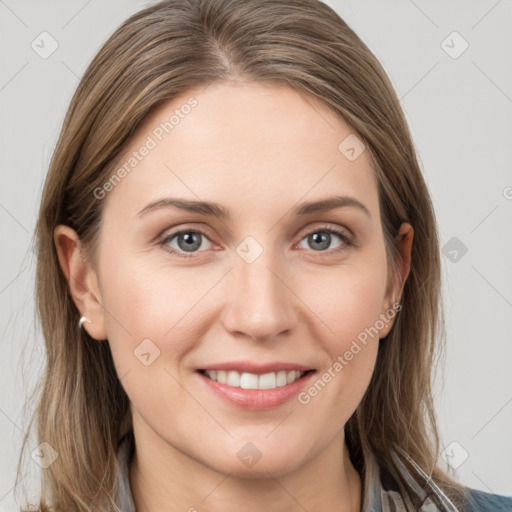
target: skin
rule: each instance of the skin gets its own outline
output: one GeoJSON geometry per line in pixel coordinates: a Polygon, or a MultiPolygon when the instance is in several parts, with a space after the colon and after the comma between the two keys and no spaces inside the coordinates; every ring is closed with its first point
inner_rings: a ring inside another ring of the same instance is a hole
{"type": "Polygon", "coordinates": [[[59,225],[54,232],[60,261],[78,311],[92,321],[83,326],[97,342],[110,344],[117,372],[131,402],[136,452],[129,471],[132,491],[137,511],[164,510],[252,511],[361,510],[362,481],[349,459],[343,427],[360,403],[374,370],[379,340],[391,330],[392,320],[306,405],[294,399],[267,411],[247,411],[213,396],[195,370],[208,364],[237,360],[287,361],[309,365],[321,375],[349,348],[352,341],[398,301],[409,271],[413,232],[411,225],[403,224],[396,240],[404,258],[397,276],[388,275],[376,184],[367,150],[351,162],[337,147],[353,130],[318,100],[283,86],[231,81],[194,89],[154,110],[139,128],[120,162],[143,144],[150,132],[193,95],[198,104],[105,198],[96,267],[80,255],[80,241],[72,229],[59,225]],[[231,216],[223,220],[170,207],[137,216],[148,203],[166,197],[214,201],[229,209],[231,216]],[[299,217],[290,213],[300,203],[334,195],[350,195],[365,205],[370,215],[352,206],[299,217]],[[165,231],[203,227],[207,234],[198,250],[186,252],[176,236],[162,245],[156,238],[165,231]],[[309,228],[321,233],[324,225],[356,235],[356,245],[350,246],[333,234],[329,246],[320,249],[307,235],[309,228]],[[134,350],[147,337],[160,349],[160,355],[147,367],[134,356],[134,350]],[[248,235],[254,238],[264,251],[250,264],[235,251],[248,235]],[[261,459],[250,468],[241,463],[236,453],[250,441],[261,451],[261,459]],[[187,257],[169,253],[169,246],[187,257]]]}

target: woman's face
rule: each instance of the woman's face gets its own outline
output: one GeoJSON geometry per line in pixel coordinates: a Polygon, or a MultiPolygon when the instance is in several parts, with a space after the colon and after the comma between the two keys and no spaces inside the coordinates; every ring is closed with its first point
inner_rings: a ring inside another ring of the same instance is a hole
{"type": "Polygon", "coordinates": [[[369,156],[349,126],[319,102],[283,86],[225,82],[197,88],[159,107],[146,119],[117,165],[119,179],[105,186],[104,209],[97,256],[98,297],[103,307],[103,318],[93,317],[91,325],[103,325],[121,382],[131,402],[136,436],[148,443],[158,443],[217,471],[243,475],[285,474],[319,455],[337,436],[362,399],[374,369],[379,340],[392,328],[382,320],[392,306],[394,290],[387,291],[388,277],[377,190],[369,156]],[[321,202],[345,197],[338,207],[321,207],[321,202]]]}

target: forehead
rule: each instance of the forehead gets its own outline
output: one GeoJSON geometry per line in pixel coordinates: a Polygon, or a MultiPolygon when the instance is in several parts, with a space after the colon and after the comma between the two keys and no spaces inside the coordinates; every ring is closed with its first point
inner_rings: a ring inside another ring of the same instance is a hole
{"type": "Polygon", "coordinates": [[[372,210],[378,207],[377,188],[369,154],[351,127],[319,100],[283,85],[242,82],[223,82],[195,88],[155,108],[142,123],[118,161],[115,170],[124,168],[123,177],[108,195],[108,201],[132,216],[152,200],[168,196],[210,200],[240,207],[256,209],[264,205],[282,203],[284,207],[302,200],[310,200],[333,193],[356,196],[372,210]]]}

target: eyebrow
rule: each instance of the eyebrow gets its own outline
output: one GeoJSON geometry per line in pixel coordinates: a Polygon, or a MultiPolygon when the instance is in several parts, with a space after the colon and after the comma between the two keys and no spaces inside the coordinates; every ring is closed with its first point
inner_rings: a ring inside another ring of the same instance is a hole
{"type": "MultiPolygon", "coordinates": [[[[220,219],[227,219],[230,215],[229,210],[217,203],[212,202],[174,198],[164,198],[148,204],[136,215],[143,216],[153,211],[165,208],[175,207],[190,212],[216,217],[220,219]]],[[[306,202],[298,206],[292,213],[298,216],[304,216],[320,212],[329,211],[337,208],[348,207],[357,208],[371,218],[371,214],[366,206],[354,197],[346,196],[333,196],[321,200],[306,202]]]]}

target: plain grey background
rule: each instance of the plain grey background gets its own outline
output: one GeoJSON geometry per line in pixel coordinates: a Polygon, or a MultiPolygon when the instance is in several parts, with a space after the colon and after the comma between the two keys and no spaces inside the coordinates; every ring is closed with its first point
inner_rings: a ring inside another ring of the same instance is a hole
{"type": "MultiPolygon", "coordinates": [[[[467,485],[490,492],[512,495],[512,232],[512,180],[511,163],[512,141],[511,0],[454,1],[370,0],[349,1],[331,0],[330,4],[368,45],[383,65],[395,87],[408,120],[437,213],[443,252],[443,271],[448,347],[444,367],[437,367],[437,404],[444,457],[460,480],[467,485]]],[[[34,325],[33,295],[35,260],[31,243],[43,181],[67,106],[85,68],[102,43],[126,17],[150,3],[140,0],[110,1],[88,0],[56,1],[0,0],[1,73],[0,78],[1,126],[1,164],[0,221],[2,232],[0,278],[1,321],[0,420],[1,443],[0,510],[14,510],[14,472],[26,420],[25,399],[39,375],[44,361],[44,341],[34,325]]],[[[38,466],[29,457],[21,483],[37,493],[38,466]]],[[[38,446],[35,439],[31,440],[30,451],[38,446]]]]}

